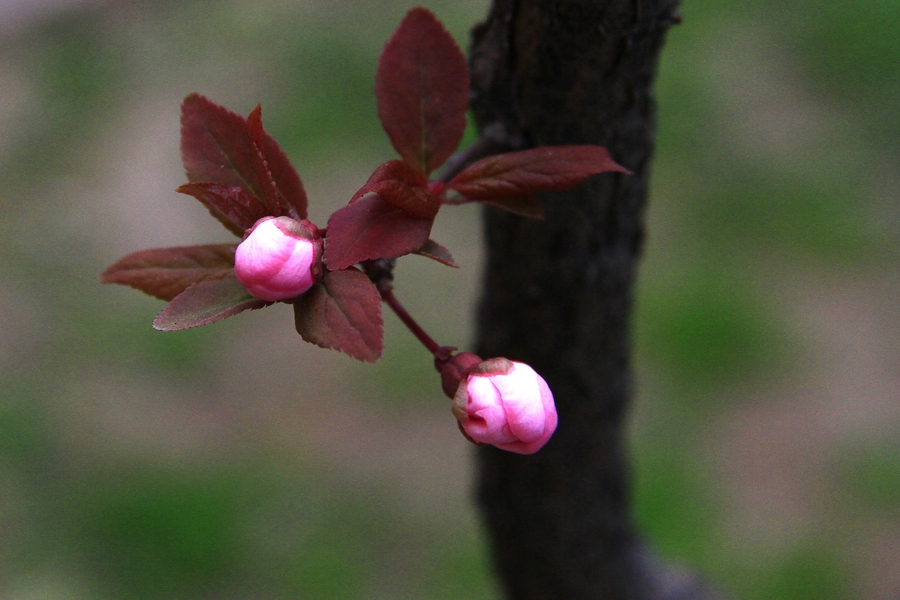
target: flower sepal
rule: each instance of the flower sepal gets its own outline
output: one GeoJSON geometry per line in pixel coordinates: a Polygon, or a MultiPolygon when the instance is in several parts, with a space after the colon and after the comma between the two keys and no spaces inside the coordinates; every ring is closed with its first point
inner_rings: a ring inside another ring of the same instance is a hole
{"type": "Polygon", "coordinates": [[[482,361],[481,357],[469,352],[461,352],[448,358],[439,356],[435,358],[435,366],[441,375],[442,388],[445,394],[452,400],[454,399],[461,382],[465,380],[472,368],[481,363],[482,361]]]}

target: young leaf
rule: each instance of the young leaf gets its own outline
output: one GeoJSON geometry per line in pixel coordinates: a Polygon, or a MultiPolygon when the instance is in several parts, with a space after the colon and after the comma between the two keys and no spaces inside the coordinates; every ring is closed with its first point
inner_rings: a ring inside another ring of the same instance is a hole
{"type": "Polygon", "coordinates": [[[380,358],[383,348],[383,326],[380,295],[375,286],[366,275],[354,268],[327,272],[325,277],[310,290],[294,302],[295,320],[296,329],[304,340],[322,347],[341,351],[356,359],[367,362],[375,362],[380,358]]]}
{"type": "Polygon", "coordinates": [[[307,197],[300,178],[293,166],[274,138],[263,129],[261,118],[261,109],[258,105],[247,117],[247,129],[253,142],[260,154],[271,180],[271,186],[266,186],[275,195],[268,199],[270,205],[276,204],[283,207],[284,215],[297,219],[307,219],[307,197]]]}
{"type": "Polygon", "coordinates": [[[324,256],[326,267],[333,271],[344,269],[364,260],[382,258],[394,258],[419,250],[427,241],[434,219],[416,217],[384,200],[376,194],[371,194],[334,212],[329,219],[324,256]]]}
{"type": "Polygon", "coordinates": [[[544,219],[544,212],[543,207],[538,199],[533,196],[518,196],[512,197],[495,199],[483,201],[486,203],[519,215],[542,220],[544,219]]]}
{"type": "Polygon", "coordinates": [[[425,219],[433,219],[438,213],[441,202],[424,187],[407,185],[406,183],[396,180],[384,180],[370,186],[368,191],[377,195],[390,204],[408,213],[409,215],[425,219]]]}
{"type": "Polygon", "coordinates": [[[451,267],[458,268],[460,266],[456,263],[448,249],[439,244],[433,240],[429,239],[415,254],[426,257],[451,267]]]}
{"type": "Polygon", "coordinates": [[[234,256],[236,245],[231,244],[163,248],[139,251],[127,255],[109,267],[101,276],[101,282],[127,285],[163,300],[172,300],[192,284],[222,279],[233,274],[234,256]]]}
{"type": "Polygon", "coordinates": [[[258,155],[247,129],[246,119],[196,93],[186,97],[182,105],[181,128],[181,146],[184,168],[190,182],[210,182],[244,188],[262,201],[265,197],[262,184],[258,177],[258,155]]]}
{"type": "Polygon", "coordinates": [[[402,161],[394,160],[383,164],[376,169],[365,184],[354,195],[350,201],[350,205],[367,194],[372,193],[380,195],[384,200],[393,205],[404,210],[412,215],[424,218],[434,218],[439,210],[441,201],[427,190],[428,181],[426,177],[402,161]]]}
{"type": "Polygon", "coordinates": [[[291,208],[275,184],[273,176],[263,155],[257,140],[262,141],[263,132],[261,122],[261,108],[258,104],[245,121],[245,125],[256,155],[256,158],[252,165],[255,178],[259,183],[263,195],[262,198],[271,213],[277,215],[294,216],[291,208]]]}
{"type": "Polygon", "coordinates": [[[306,202],[299,179],[273,139],[262,129],[259,106],[252,114],[250,123],[239,115],[197,94],[191,94],[183,101],[182,109],[181,146],[183,163],[190,183],[212,183],[224,186],[241,188],[262,202],[268,215],[299,217],[305,216],[306,202]],[[269,166],[269,161],[273,161],[272,168],[279,168],[278,181],[269,166]],[[290,194],[292,200],[288,201],[286,194],[290,194]]]}
{"type": "Polygon", "coordinates": [[[465,114],[468,106],[469,74],[465,58],[453,39],[432,13],[426,9],[418,7],[410,10],[383,49],[377,69],[375,88],[379,117],[393,145],[403,160],[426,176],[445,161],[454,152],[462,137],[465,126],[465,114]]]}
{"type": "Polygon", "coordinates": [[[190,286],[172,300],[157,316],[153,322],[153,328],[162,331],[173,331],[186,329],[215,322],[234,315],[245,310],[260,308],[272,303],[251,296],[243,287],[234,276],[230,275],[221,279],[201,282],[190,286]]]}
{"type": "Polygon", "coordinates": [[[427,178],[417,170],[401,160],[391,160],[379,166],[372,174],[364,185],[354,195],[351,199],[350,204],[354,202],[368,193],[373,191],[372,186],[384,181],[396,180],[404,183],[410,186],[427,187],[429,182],[427,178]]]}
{"type": "Polygon", "coordinates": [[[212,215],[225,225],[231,232],[240,237],[259,219],[269,214],[265,204],[241,187],[204,182],[182,184],[176,191],[193,196],[206,206],[212,215]]]}
{"type": "Polygon", "coordinates": [[[536,193],[570,188],[592,175],[609,171],[631,173],[613,161],[605,147],[586,145],[576,146],[550,146],[486,157],[468,166],[449,182],[447,187],[456,191],[471,201],[486,201],[530,195],[536,193]]]}

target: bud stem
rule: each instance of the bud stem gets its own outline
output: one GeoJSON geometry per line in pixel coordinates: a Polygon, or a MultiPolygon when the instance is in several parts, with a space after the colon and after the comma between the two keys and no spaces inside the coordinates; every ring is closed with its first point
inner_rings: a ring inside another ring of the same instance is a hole
{"type": "Polygon", "coordinates": [[[392,290],[389,285],[380,285],[379,289],[382,300],[393,310],[398,317],[421,343],[425,346],[432,355],[437,355],[442,347],[433,340],[405,309],[395,297],[392,290]]]}

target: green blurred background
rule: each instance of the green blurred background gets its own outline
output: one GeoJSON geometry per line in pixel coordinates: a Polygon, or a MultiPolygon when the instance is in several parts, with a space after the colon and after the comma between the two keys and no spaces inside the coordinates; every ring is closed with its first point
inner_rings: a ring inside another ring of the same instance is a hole
{"type": "MultiPolygon", "coordinates": [[[[99,286],[98,273],[121,255],[141,248],[230,241],[230,236],[196,201],[173,191],[184,180],[178,150],[178,106],[185,94],[196,90],[244,115],[261,102],[265,123],[296,164],[311,197],[311,218],[321,225],[392,151],[375,116],[372,80],[379,49],[410,5],[397,1],[3,0],[0,4],[0,489],[0,599],[403,599],[498,598],[471,496],[471,449],[458,433],[425,351],[388,315],[386,357],[374,367],[304,344],[294,332],[290,309],[281,305],[192,331],[164,334],[149,328],[162,303],[128,288],[99,286]]],[[[684,23],[671,31],[658,78],[659,137],[636,319],[638,395],[630,423],[637,522],[658,552],[719,582],[735,599],[896,599],[900,593],[900,151],[900,3],[895,0],[685,0],[684,23]]],[[[463,268],[455,271],[416,256],[400,261],[397,292],[441,343],[469,347],[481,260],[479,212],[462,207],[442,212],[433,236],[450,248],[463,268]]],[[[470,28],[486,15],[487,1],[426,1],[465,48],[470,28]]]]}

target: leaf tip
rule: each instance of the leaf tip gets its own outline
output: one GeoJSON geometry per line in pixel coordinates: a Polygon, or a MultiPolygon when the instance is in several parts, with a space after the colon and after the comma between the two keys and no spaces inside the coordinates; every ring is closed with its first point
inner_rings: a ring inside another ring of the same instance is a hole
{"type": "Polygon", "coordinates": [[[151,325],[154,330],[165,332],[178,330],[179,328],[168,323],[166,323],[164,319],[161,319],[162,313],[159,313],[154,319],[151,325]]]}
{"type": "Polygon", "coordinates": [[[404,161],[425,176],[446,161],[456,148],[462,138],[466,123],[470,82],[470,76],[465,56],[451,35],[431,11],[421,6],[409,10],[382,50],[376,71],[375,91],[379,118],[393,145],[404,161]]]}

